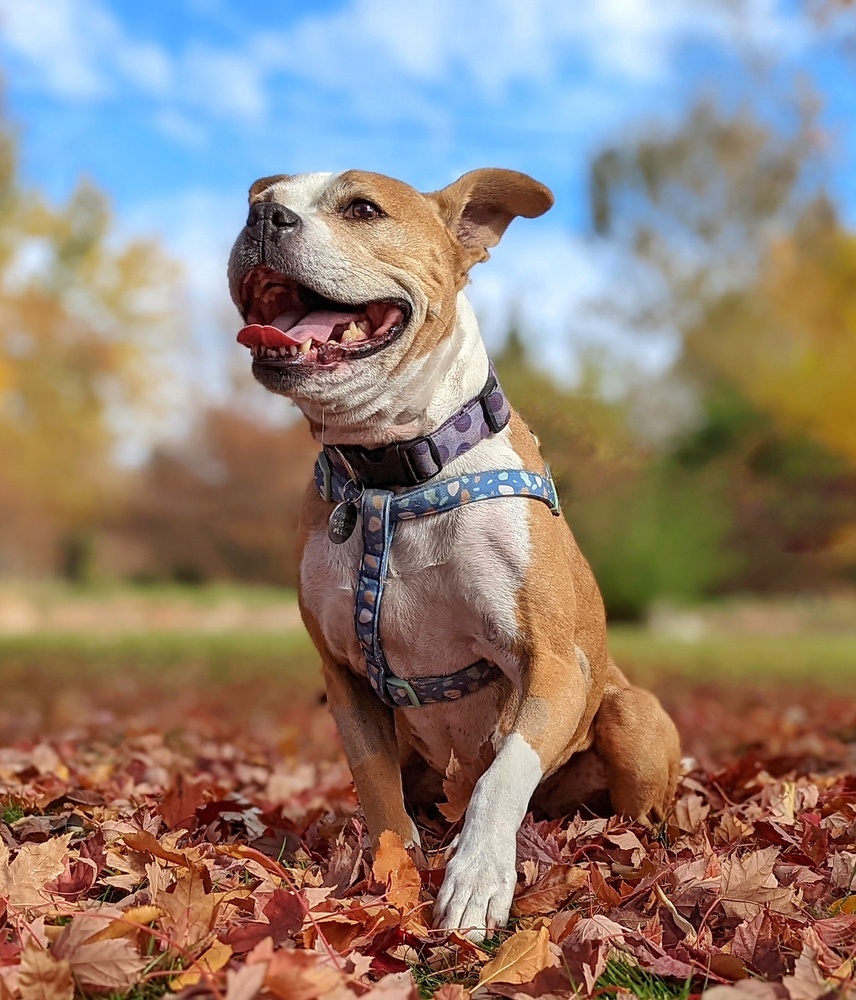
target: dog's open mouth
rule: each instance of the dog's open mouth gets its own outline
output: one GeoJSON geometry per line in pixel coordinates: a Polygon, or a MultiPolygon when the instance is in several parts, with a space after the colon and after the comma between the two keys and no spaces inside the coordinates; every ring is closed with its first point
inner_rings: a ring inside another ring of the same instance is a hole
{"type": "Polygon", "coordinates": [[[360,304],[347,304],[326,298],[269,267],[259,266],[249,272],[244,280],[242,291],[243,314],[247,325],[238,333],[237,341],[251,350],[255,363],[274,366],[327,365],[372,354],[390,344],[403,330],[410,316],[409,304],[401,300],[377,301],[360,304]]]}

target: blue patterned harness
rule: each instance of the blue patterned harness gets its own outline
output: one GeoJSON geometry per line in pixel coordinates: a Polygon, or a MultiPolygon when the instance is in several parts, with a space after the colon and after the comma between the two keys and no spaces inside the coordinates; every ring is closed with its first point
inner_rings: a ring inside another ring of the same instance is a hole
{"type": "Polygon", "coordinates": [[[546,475],[518,470],[499,470],[458,476],[399,493],[386,489],[364,488],[352,479],[344,479],[322,451],[315,466],[315,481],[323,500],[359,504],[362,523],[363,550],[356,595],[355,623],[356,633],[366,661],[368,677],[377,696],[388,706],[406,708],[457,699],[481,688],[498,676],[499,670],[494,664],[481,660],[462,670],[445,676],[422,677],[405,680],[394,675],[384,655],[380,634],[380,616],[384,588],[396,525],[401,521],[439,514],[476,502],[512,496],[525,497],[544,502],[557,517],[561,513],[556,489],[548,468],[546,475]]]}

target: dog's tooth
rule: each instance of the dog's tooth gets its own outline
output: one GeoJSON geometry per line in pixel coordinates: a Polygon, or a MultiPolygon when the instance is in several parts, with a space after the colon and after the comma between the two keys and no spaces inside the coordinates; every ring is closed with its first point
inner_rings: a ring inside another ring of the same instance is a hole
{"type": "Polygon", "coordinates": [[[284,357],[288,356],[288,348],[284,346],[280,346],[278,352],[280,357],[284,357]]]}
{"type": "Polygon", "coordinates": [[[349,325],[342,334],[341,339],[342,342],[347,342],[362,338],[362,333],[354,321],[351,321],[349,325]]]}
{"type": "Polygon", "coordinates": [[[299,345],[299,352],[304,355],[308,354],[314,345],[313,341],[311,338],[304,342],[299,345]]]}
{"type": "Polygon", "coordinates": [[[298,352],[297,345],[293,344],[289,346],[289,351],[291,355],[292,356],[296,356],[298,352]]]}

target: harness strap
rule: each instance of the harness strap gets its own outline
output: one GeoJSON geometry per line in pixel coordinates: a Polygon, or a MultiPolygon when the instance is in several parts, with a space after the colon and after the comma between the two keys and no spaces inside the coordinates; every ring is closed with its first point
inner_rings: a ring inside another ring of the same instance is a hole
{"type": "MultiPolygon", "coordinates": [[[[368,677],[378,697],[387,705],[405,708],[457,699],[484,686],[499,675],[499,668],[485,660],[480,660],[464,669],[448,675],[414,678],[409,681],[395,676],[386,659],[380,638],[380,614],[395,528],[400,521],[438,514],[479,501],[517,496],[545,502],[556,516],[561,512],[552,476],[517,470],[498,470],[459,476],[397,495],[388,490],[366,489],[360,501],[363,549],[356,594],[355,630],[366,661],[368,677]]],[[[331,498],[341,502],[349,500],[347,489],[350,484],[335,474],[331,477],[320,460],[316,465],[316,483],[319,489],[329,488],[331,498]]]]}

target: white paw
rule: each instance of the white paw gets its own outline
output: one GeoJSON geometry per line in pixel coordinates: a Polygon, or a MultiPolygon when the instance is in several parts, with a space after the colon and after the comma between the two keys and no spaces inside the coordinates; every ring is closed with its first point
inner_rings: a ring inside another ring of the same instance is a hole
{"type": "Polygon", "coordinates": [[[460,848],[449,863],[434,911],[434,926],[448,931],[460,930],[472,941],[481,942],[494,927],[506,925],[516,884],[516,845],[514,841],[500,849],[485,844],[483,849],[460,848]]]}

